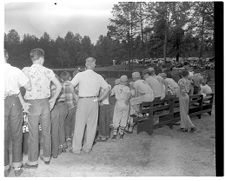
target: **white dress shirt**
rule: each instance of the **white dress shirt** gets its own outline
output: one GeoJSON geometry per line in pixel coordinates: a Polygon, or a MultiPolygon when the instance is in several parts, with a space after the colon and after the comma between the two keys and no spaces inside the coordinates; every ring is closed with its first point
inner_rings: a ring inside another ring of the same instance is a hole
{"type": "Polygon", "coordinates": [[[29,80],[22,71],[18,68],[14,67],[7,63],[5,63],[4,66],[4,78],[5,84],[4,97],[9,96],[15,94],[19,94],[20,90],[20,87],[22,87],[26,85],[29,81],[29,80]]]}
{"type": "Polygon", "coordinates": [[[103,77],[92,70],[88,69],[88,70],[81,72],[80,72],[73,78],[71,82],[74,87],[77,87],[75,86],[79,85],[79,94],[78,92],[79,97],[87,97],[98,96],[99,94],[100,88],[106,89],[107,87],[108,89],[108,84],[103,78],[103,77]]]}

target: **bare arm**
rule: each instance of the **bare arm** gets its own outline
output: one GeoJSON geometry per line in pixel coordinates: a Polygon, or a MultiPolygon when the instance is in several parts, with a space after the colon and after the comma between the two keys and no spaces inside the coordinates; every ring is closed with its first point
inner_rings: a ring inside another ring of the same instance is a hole
{"type": "Polygon", "coordinates": [[[103,88],[103,93],[101,95],[98,99],[98,101],[102,101],[108,94],[110,91],[110,87],[108,85],[108,88],[104,89],[103,88]]]}
{"type": "Polygon", "coordinates": [[[58,97],[60,93],[62,88],[61,84],[57,78],[55,77],[51,80],[56,87],[55,93],[51,99],[49,100],[50,106],[51,111],[52,109],[53,108],[57,98],[58,97]]]}
{"type": "Polygon", "coordinates": [[[28,103],[24,101],[23,97],[22,96],[20,92],[18,96],[18,97],[23,108],[24,112],[28,113],[28,110],[31,104],[28,103]]]}

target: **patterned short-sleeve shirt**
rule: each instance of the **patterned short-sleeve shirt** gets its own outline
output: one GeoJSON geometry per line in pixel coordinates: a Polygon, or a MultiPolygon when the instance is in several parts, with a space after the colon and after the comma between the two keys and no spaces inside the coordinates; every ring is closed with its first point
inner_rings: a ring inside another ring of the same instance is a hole
{"type": "Polygon", "coordinates": [[[55,79],[55,75],[52,70],[49,69],[39,64],[34,64],[30,67],[25,67],[23,70],[23,71],[28,78],[30,79],[31,83],[31,91],[26,91],[25,97],[24,98],[28,100],[42,99],[49,98],[51,94],[50,91],[50,84],[53,79],[54,77],[55,79]]]}

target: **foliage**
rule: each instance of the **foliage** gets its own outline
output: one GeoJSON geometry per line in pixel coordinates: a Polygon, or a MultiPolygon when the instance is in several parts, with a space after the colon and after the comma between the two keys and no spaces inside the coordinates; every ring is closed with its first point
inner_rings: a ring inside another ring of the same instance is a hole
{"type": "Polygon", "coordinates": [[[97,60],[97,65],[111,65],[114,59],[118,63],[133,59],[173,57],[179,58],[180,57],[210,57],[214,56],[214,6],[213,2],[138,2],[119,2],[112,7],[112,17],[109,21],[107,36],[100,35],[96,43],[92,44],[89,36],[82,37],[81,35],[70,31],[66,33],[65,37],[57,37],[54,41],[46,31],[40,38],[33,35],[26,34],[21,38],[15,29],[5,33],[4,40],[5,48],[9,51],[10,63],[20,68],[31,65],[29,54],[31,49],[39,47],[45,49],[45,65],[51,68],[66,68],[84,65],[84,59],[90,56],[94,56],[97,60]]]}

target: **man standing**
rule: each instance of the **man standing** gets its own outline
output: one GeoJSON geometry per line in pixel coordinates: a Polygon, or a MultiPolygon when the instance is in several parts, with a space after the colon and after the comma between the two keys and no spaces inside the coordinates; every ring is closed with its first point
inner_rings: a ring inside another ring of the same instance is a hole
{"type": "Polygon", "coordinates": [[[33,63],[32,67],[27,67],[23,69],[23,70],[27,77],[29,77],[31,82],[32,88],[30,91],[27,91],[24,98],[32,105],[29,110],[28,119],[29,117],[28,124],[29,133],[28,144],[28,162],[23,166],[26,168],[38,168],[39,141],[39,122],[41,123],[43,142],[43,154],[41,158],[46,164],[50,164],[51,148],[51,139],[50,130],[51,126],[50,117],[50,111],[54,106],[56,100],[62,88],[60,83],[55,76],[53,71],[43,66],[44,60],[44,50],[40,49],[41,48],[37,48],[30,51],[30,57],[33,63]],[[56,87],[56,91],[53,97],[49,99],[51,94],[50,91],[50,85],[51,81],[56,87]]]}
{"type": "Polygon", "coordinates": [[[86,138],[83,147],[83,151],[87,153],[91,151],[95,136],[96,132],[98,116],[98,102],[103,100],[107,95],[110,90],[108,85],[106,81],[104,80],[102,76],[93,71],[96,65],[96,59],[92,57],[86,58],[86,66],[87,70],[79,73],[73,78],[71,82],[74,87],[79,86],[79,94],[78,92],[79,97],[77,107],[76,114],[76,118],[72,148],[72,153],[80,153],[82,148],[82,141],[84,132],[86,126],[86,138]],[[104,90],[100,97],[98,97],[101,88],[105,89],[104,90]]]}
{"type": "Polygon", "coordinates": [[[29,104],[24,102],[20,92],[20,87],[24,87],[26,90],[30,90],[31,88],[29,80],[20,69],[14,67],[7,63],[8,59],[8,53],[5,49],[4,54],[5,54],[4,73],[5,88],[4,93],[4,150],[4,160],[5,172],[5,176],[8,176],[10,172],[10,165],[9,150],[10,136],[12,139],[12,162],[14,169],[15,176],[20,176],[22,172],[22,132],[23,116],[23,112],[22,107],[26,113],[29,106],[29,104]]]}

